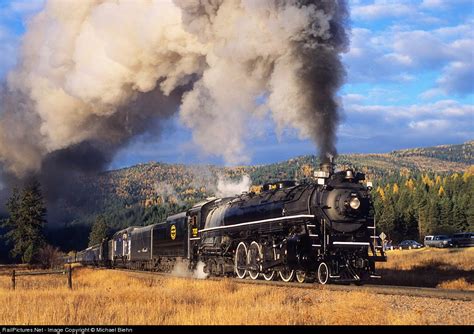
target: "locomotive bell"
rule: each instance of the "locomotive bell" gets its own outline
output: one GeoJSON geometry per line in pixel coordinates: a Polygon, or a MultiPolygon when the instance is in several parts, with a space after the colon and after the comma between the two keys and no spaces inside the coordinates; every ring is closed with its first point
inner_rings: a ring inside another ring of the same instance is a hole
{"type": "Polygon", "coordinates": [[[345,175],[345,179],[352,179],[354,178],[354,174],[352,170],[351,169],[347,169],[349,170],[346,170],[345,175]]]}

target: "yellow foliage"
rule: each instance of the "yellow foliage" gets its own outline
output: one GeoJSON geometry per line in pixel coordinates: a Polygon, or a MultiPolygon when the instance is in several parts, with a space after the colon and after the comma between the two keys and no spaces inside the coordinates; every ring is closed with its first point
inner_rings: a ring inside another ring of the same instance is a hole
{"type": "Polygon", "coordinates": [[[467,169],[465,173],[469,175],[470,176],[474,176],[474,165],[470,165],[467,169]]]}
{"type": "Polygon", "coordinates": [[[396,194],[399,192],[399,188],[397,184],[395,183],[394,182],[393,189],[393,193],[396,194]]]}
{"type": "Polygon", "coordinates": [[[405,185],[411,192],[414,188],[415,190],[415,187],[413,179],[410,178],[410,179],[405,182],[405,185]]]}
{"type": "Polygon", "coordinates": [[[260,185],[252,185],[249,190],[251,191],[249,192],[253,192],[258,194],[259,193],[260,193],[263,187],[260,185]]]}
{"type": "Polygon", "coordinates": [[[385,202],[385,193],[383,188],[379,187],[377,187],[377,191],[379,194],[383,202],[384,200],[385,202]]]}
{"type": "Polygon", "coordinates": [[[445,193],[443,186],[440,186],[438,193],[439,196],[443,196],[445,193]]]}
{"type": "Polygon", "coordinates": [[[430,179],[428,175],[423,175],[422,178],[422,182],[427,185],[431,187],[434,185],[434,181],[430,179]]]}
{"type": "Polygon", "coordinates": [[[306,164],[302,166],[301,169],[304,177],[308,178],[313,176],[314,172],[314,168],[311,166],[307,164],[306,164]]]}
{"type": "Polygon", "coordinates": [[[467,182],[467,181],[470,177],[474,176],[474,165],[471,165],[463,174],[463,181],[466,182],[467,182]]]}

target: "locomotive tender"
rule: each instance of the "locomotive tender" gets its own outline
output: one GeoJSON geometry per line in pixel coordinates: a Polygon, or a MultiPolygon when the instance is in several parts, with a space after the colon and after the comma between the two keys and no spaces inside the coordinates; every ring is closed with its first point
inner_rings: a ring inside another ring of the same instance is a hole
{"type": "Polygon", "coordinates": [[[370,184],[364,186],[365,175],[350,169],[334,172],[332,163],[321,163],[321,170],[316,172],[314,181],[300,184],[290,181],[285,181],[264,185],[261,193],[248,192],[234,197],[212,198],[196,205],[187,211],[168,217],[165,222],[142,227],[131,227],[117,232],[109,239],[82,252],[81,256],[87,264],[105,265],[157,271],[171,271],[176,261],[185,261],[193,270],[201,260],[205,265],[205,271],[214,276],[235,276],[242,278],[273,280],[279,278],[286,282],[295,279],[300,282],[317,280],[321,284],[331,282],[351,282],[360,283],[370,278],[380,278],[375,272],[375,261],[387,261],[377,235],[370,195],[370,184]]]}

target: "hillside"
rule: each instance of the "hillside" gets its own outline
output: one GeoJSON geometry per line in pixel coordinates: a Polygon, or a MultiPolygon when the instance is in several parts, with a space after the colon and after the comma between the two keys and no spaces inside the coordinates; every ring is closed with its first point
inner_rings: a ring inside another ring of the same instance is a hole
{"type": "MultiPolygon", "coordinates": [[[[60,232],[61,239],[66,243],[76,243],[78,234],[85,236],[82,243],[87,243],[87,230],[99,214],[104,215],[110,227],[114,230],[133,225],[145,225],[163,220],[167,215],[181,211],[208,197],[216,195],[218,179],[240,181],[244,175],[250,176],[252,187],[271,181],[286,179],[302,180],[311,177],[319,165],[318,157],[312,155],[295,157],[289,160],[267,165],[227,167],[208,165],[188,165],[153,162],[101,173],[99,176],[79,179],[74,191],[74,198],[62,203],[55,209],[61,213],[57,226],[68,226],[68,232],[60,232]]],[[[462,175],[469,169],[473,162],[472,155],[474,140],[461,145],[447,145],[396,151],[384,154],[343,154],[336,158],[336,169],[350,166],[367,174],[367,179],[373,181],[376,188],[389,186],[397,183],[401,188],[410,179],[417,184],[423,184],[440,176],[445,180],[444,176],[455,173],[462,175]]],[[[442,184],[436,181],[436,188],[442,184]]],[[[67,244],[63,244],[65,248],[69,248],[67,244]]]]}
{"type": "MultiPolygon", "coordinates": [[[[284,179],[301,179],[310,177],[319,165],[319,159],[315,155],[301,156],[282,162],[267,165],[253,166],[221,167],[210,165],[193,165],[171,164],[152,162],[103,173],[95,179],[81,180],[88,195],[89,209],[92,207],[105,209],[109,206],[119,202],[128,208],[137,205],[145,207],[162,204],[168,202],[184,205],[188,205],[216,193],[216,180],[220,177],[225,179],[238,180],[245,174],[249,175],[254,186],[267,182],[284,179]]],[[[433,172],[442,173],[466,171],[473,162],[472,156],[474,140],[461,145],[451,145],[395,151],[387,154],[344,154],[339,156],[336,161],[337,167],[351,166],[366,173],[368,179],[376,180],[383,177],[405,173],[433,172]]]]}
{"type": "MultiPolygon", "coordinates": [[[[210,165],[205,166],[158,163],[154,162],[134,166],[101,174],[95,183],[98,189],[106,194],[112,194],[127,201],[128,205],[143,201],[143,205],[159,204],[163,196],[173,198],[179,201],[191,201],[195,198],[203,198],[214,194],[216,190],[216,180],[220,176],[226,179],[238,180],[245,174],[249,175],[253,185],[284,179],[303,179],[311,176],[313,171],[319,167],[319,159],[313,155],[298,157],[282,162],[267,165],[228,167],[221,167],[210,165]]],[[[395,151],[385,154],[342,154],[336,160],[337,167],[345,167],[349,166],[367,173],[368,178],[374,179],[402,172],[407,173],[432,172],[440,173],[463,172],[473,164],[473,153],[474,140],[460,145],[451,145],[395,151]]]]}

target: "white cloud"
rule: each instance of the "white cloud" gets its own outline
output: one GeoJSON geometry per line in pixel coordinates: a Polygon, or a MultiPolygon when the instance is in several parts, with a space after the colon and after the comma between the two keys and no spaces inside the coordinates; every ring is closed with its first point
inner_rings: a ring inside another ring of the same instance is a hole
{"type": "Polygon", "coordinates": [[[434,16],[428,11],[426,11],[427,7],[423,7],[421,4],[410,1],[400,0],[375,0],[374,2],[370,3],[351,2],[351,17],[358,21],[375,21],[396,19],[398,22],[403,21],[416,21],[417,23],[432,24],[438,24],[444,21],[439,17],[434,16]]]}
{"type": "Polygon", "coordinates": [[[423,0],[423,1],[420,6],[421,8],[436,9],[440,9],[445,7],[446,5],[446,1],[444,0],[423,0]]]}
{"type": "Polygon", "coordinates": [[[420,8],[424,9],[435,10],[443,10],[448,8],[452,6],[456,6],[464,4],[472,4],[472,0],[423,0],[421,4],[420,3],[420,8]]]}
{"type": "Polygon", "coordinates": [[[375,1],[375,3],[367,5],[353,5],[351,13],[352,17],[356,19],[377,19],[391,17],[396,17],[409,15],[410,17],[413,13],[414,9],[412,5],[404,3],[391,2],[385,1],[375,1]]]}
{"type": "Polygon", "coordinates": [[[438,28],[433,30],[433,33],[440,38],[446,40],[455,39],[459,39],[468,36],[473,36],[474,32],[472,29],[474,23],[472,19],[471,19],[464,23],[454,26],[449,26],[438,28]]]}
{"type": "Polygon", "coordinates": [[[412,129],[424,131],[427,130],[434,131],[438,131],[445,130],[450,128],[450,123],[448,120],[434,119],[428,119],[430,120],[417,121],[413,121],[409,123],[409,127],[412,129]]]}
{"type": "Polygon", "coordinates": [[[474,93],[474,66],[473,62],[459,62],[452,62],[444,68],[443,73],[437,81],[437,83],[441,90],[449,94],[461,95],[474,93]]]}
{"type": "Polygon", "coordinates": [[[364,101],[366,98],[367,97],[360,94],[347,94],[342,97],[344,101],[345,105],[346,103],[349,104],[358,103],[364,101]]]}
{"type": "Polygon", "coordinates": [[[440,96],[446,95],[442,92],[444,91],[438,88],[431,88],[433,89],[429,89],[420,94],[419,97],[420,98],[424,100],[430,100],[440,96]]]}
{"type": "Polygon", "coordinates": [[[394,52],[392,58],[399,60],[399,64],[403,66],[415,66],[419,68],[430,67],[436,67],[445,62],[452,57],[449,49],[447,45],[433,34],[427,31],[416,30],[418,31],[401,32],[397,33],[393,36],[393,48],[394,52]]]}
{"type": "Polygon", "coordinates": [[[455,100],[451,100],[441,100],[434,103],[405,105],[373,105],[347,104],[345,109],[348,112],[370,115],[377,115],[392,119],[403,119],[414,120],[415,118],[424,117],[431,118],[434,114],[438,117],[450,117],[454,116],[465,117],[474,117],[474,106],[470,104],[463,104],[455,100]]]}
{"type": "Polygon", "coordinates": [[[446,99],[434,103],[401,105],[370,104],[352,103],[345,99],[346,121],[340,129],[341,142],[344,142],[345,150],[352,151],[359,150],[383,152],[397,148],[434,145],[438,144],[463,142],[474,138],[474,106],[469,104],[463,104],[457,101],[446,99]]]}
{"type": "Polygon", "coordinates": [[[443,94],[465,95],[473,93],[474,71],[474,20],[468,19],[467,21],[457,25],[438,28],[431,30],[413,30],[408,26],[395,25],[380,31],[374,31],[364,28],[353,28],[352,33],[352,43],[350,52],[344,56],[349,75],[349,82],[353,83],[362,82],[396,82],[401,83],[415,80],[428,70],[439,74],[437,79],[433,81],[433,86],[420,96],[425,99],[430,99],[443,94]]]}

